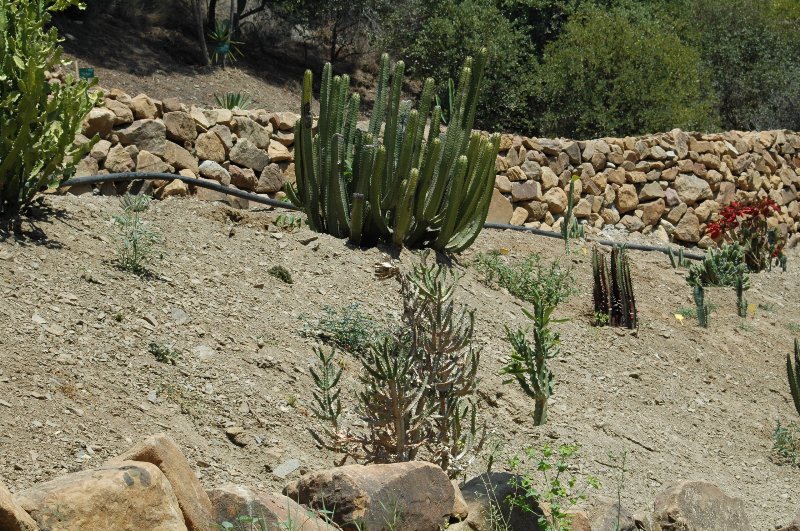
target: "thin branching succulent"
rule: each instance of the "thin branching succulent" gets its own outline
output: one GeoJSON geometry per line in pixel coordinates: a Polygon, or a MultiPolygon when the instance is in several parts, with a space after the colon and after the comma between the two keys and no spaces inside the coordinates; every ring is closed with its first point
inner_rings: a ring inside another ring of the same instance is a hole
{"type": "Polygon", "coordinates": [[[161,253],[162,240],[161,236],[157,231],[150,229],[140,216],[149,207],[149,199],[144,196],[133,196],[127,195],[122,198],[120,203],[123,208],[122,214],[113,217],[113,222],[118,234],[118,264],[121,269],[142,275],[148,274],[148,268],[161,253]]]}
{"type": "MultiPolygon", "coordinates": [[[[634,330],[638,325],[638,317],[633,289],[627,252],[624,246],[614,246],[611,251],[610,262],[606,262],[605,256],[595,247],[592,253],[594,315],[608,314],[608,323],[612,326],[623,326],[634,330]]],[[[596,319],[596,325],[600,321],[596,319]]]]}
{"type": "Polygon", "coordinates": [[[296,186],[287,183],[285,191],[292,202],[303,209],[311,229],[350,240],[357,245],[373,245],[381,241],[407,247],[427,247],[456,253],[470,246],[482,228],[488,212],[495,172],[494,166],[500,139],[498,134],[487,136],[472,130],[480,85],[486,64],[487,52],[481,49],[475,61],[468,57],[462,69],[447,132],[440,133],[439,124],[442,111],[439,106],[432,107],[434,80],[425,80],[418,109],[413,109],[410,101],[401,101],[404,64],[401,60],[391,68],[388,55],[382,56],[374,109],[366,132],[355,127],[361,106],[359,94],[348,95],[350,80],[347,75],[333,76],[331,64],[326,64],[322,74],[318,128],[314,129],[311,111],[312,75],[308,70],[304,78],[300,117],[295,128],[296,186]]]}
{"type": "Polygon", "coordinates": [[[358,356],[361,366],[357,396],[359,414],[368,429],[358,433],[342,426],[338,384],[341,374],[332,357],[318,352],[321,367],[312,373],[317,390],[315,394],[316,416],[330,425],[321,434],[311,431],[316,440],[326,448],[360,461],[371,462],[398,462],[424,458],[439,465],[453,477],[463,471],[483,445],[484,430],[478,426],[475,394],[480,350],[472,342],[474,313],[459,306],[452,300],[458,278],[449,268],[437,264],[429,265],[424,257],[422,263],[405,275],[397,275],[403,302],[402,330],[382,337],[373,337],[368,350],[358,356]]]}

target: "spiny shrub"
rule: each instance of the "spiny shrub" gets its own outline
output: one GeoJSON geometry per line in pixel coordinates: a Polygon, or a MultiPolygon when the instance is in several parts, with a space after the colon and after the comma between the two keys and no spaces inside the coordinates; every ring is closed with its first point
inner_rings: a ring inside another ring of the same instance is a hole
{"type": "Polygon", "coordinates": [[[75,165],[91,147],[92,142],[77,147],[73,142],[84,117],[94,104],[95,98],[86,92],[94,82],[75,80],[70,75],[64,84],[48,84],[44,74],[62,65],[62,51],[56,28],[48,27],[52,12],[62,11],[70,6],[84,7],[78,0],[44,0],[32,1],[0,0],[0,218],[13,216],[30,203],[42,189],[53,185],[72,173],[75,165]]]}
{"type": "Polygon", "coordinates": [[[439,131],[441,108],[437,105],[431,110],[434,80],[425,80],[418,110],[408,101],[400,102],[405,64],[401,61],[390,67],[388,55],[382,56],[374,109],[366,132],[356,128],[360,107],[359,94],[348,95],[350,79],[347,75],[333,77],[331,64],[325,64],[322,75],[318,129],[314,130],[311,109],[312,75],[308,70],[304,78],[300,117],[295,128],[297,186],[287,183],[285,190],[291,201],[306,213],[310,229],[349,239],[357,245],[390,242],[397,246],[422,247],[458,252],[470,246],[482,228],[488,213],[495,172],[494,166],[500,139],[498,133],[487,137],[472,130],[479,89],[487,58],[487,50],[482,50],[475,61],[467,58],[459,79],[453,113],[445,134],[439,131]],[[431,127],[425,133],[429,115],[431,127]]]}
{"type": "Polygon", "coordinates": [[[483,445],[485,431],[477,425],[477,404],[474,399],[480,350],[473,342],[474,313],[456,304],[453,297],[458,278],[451,269],[437,264],[431,265],[424,259],[407,274],[398,276],[403,304],[402,330],[382,338],[374,338],[368,351],[360,357],[361,371],[357,396],[359,416],[366,424],[366,431],[356,431],[342,425],[339,382],[342,368],[336,364],[333,352],[327,355],[318,349],[319,368],[311,370],[315,385],[315,415],[328,424],[321,433],[311,430],[315,439],[326,448],[359,461],[381,463],[409,461],[422,458],[438,464],[452,477],[463,471],[483,445]]]}
{"type": "Polygon", "coordinates": [[[314,320],[304,319],[304,327],[301,331],[302,336],[314,337],[353,354],[360,355],[368,351],[370,344],[387,334],[371,317],[364,312],[360,303],[354,302],[341,308],[336,308],[329,306],[324,306],[321,316],[314,320]]]}

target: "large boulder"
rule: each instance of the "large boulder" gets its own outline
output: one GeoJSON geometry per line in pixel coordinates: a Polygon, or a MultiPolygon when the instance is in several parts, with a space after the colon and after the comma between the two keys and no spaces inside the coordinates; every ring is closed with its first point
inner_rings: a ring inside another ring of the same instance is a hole
{"type": "Polygon", "coordinates": [[[555,214],[561,214],[567,209],[568,203],[568,197],[566,192],[560,187],[553,187],[544,194],[542,198],[543,202],[547,203],[550,213],[555,214]]]}
{"type": "Polygon", "coordinates": [[[745,509],[744,502],[740,499],[728,496],[721,491],[717,485],[706,481],[681,481],[665,490],[655,498],[653,520],[656,530],[663,531],[752,531],[745,509]]]}
{"type": "Polygon", "coordinates": [[[636,209],[639,203],[639,198],[635,186],[631,184],[624,184],[617,190],[616,197],[616,204],[617,208],[620,213],[626,213],[636,209]]]}
{"type": "Polygon", "coordinates": [[[687,211],[677,224],[673,233],[673,237],[677,240],[693,243],[697,243],[700,239],[700,223],[698,217],[691,211],[687,211]]]}
{"type": "Polygon", "coordinates": [[[209,160],[218,163],[224,162],[226,158],[226,151],[224,143],[217,134],[210,131],[198,136],[195,143],[195,153],[197,158],[201,160],[209,160]]]}
{"type": "MultiPolygon", "coordinates": [[[[241,168],[235,165],[231,164],[228,169],[230,176],[230,183],[240,189],[249,191],[253,191],[259,186],[259,179],[255,174],[253,170],[248,168],[241,168]]],[[[266,167],[264,171],[268,170],[266,167]]]]}
{"type": "Polygon", "coordinates": [[[105,107],[114,113],[115,117],[114,124],[115,126],[131,124],[134,120],[134,116],[129,106],[115,99],[105,98],[105,107]]]}
{"type": "Polygon", "coordinates": [[[166,134],[168,139],[181,144],[188,142],[193,142],[197,136],[197,132],[195,122],[189,113],[180,111],[172,111],[164,114],[163,120],[166,128],[166,134]]]}
{"type": "Polygon", "coordinates": [[[39,484],[16,495],[16,500],[21,507],[30,514],[40,527],[49,531],[97,530],[138,531],[145,529],[155,531],[180,531],[187,530],[177,499],[170,483],[158,467],[150,463],[130,461],[123,461],[67,475],[39,484]]]}
{"type": "Polygon", "coordinates": [[[0,482],[0,529],[7,531],[34,531],[39,529],[38,525],[33,519],[14,499],[12,495],[4,485],[0,482]]]}
{"type": "Polygon", "coordinates": [[[493,189],[486,221],[487,223],[508,224],[512,216],[514,208],[509,200],[495,188],[493,189]]]}
{"type": "Polygon", "coordinates": [[[112,173],[119,173],[130,172],[134,170],[136,166],[134,161],[129,151],[125,149],[122,145],[118,144],[110,148],[104,163],[104,168],[112,173]]]}
{"type": "Polygon", "coordinates": [[[182,147],[170,141],[167,141],[164,153],[164,160],[176,169],[190,169],[195,175],[199,173],[199,169],[197,161],[191,153],[182,147]]]}
{"type": "Polygon", "coordinates": [[[231,175],[226,169],[219,164],[210,160],[206,160],[201,163],[199,167],[199,172],[201,176],[207,179],[212,179],[226,186],[231,184],[231,175]]]}
{"type": "Polygon", "coordinates": [[[257,123],[253,120],[247,117],[237,116],[235,120],[235,125],[237,136],[241,139],[245,138],[251,141],[254,145],[260,149],[268,148],[270,144],[270,135],[268,130],[257,123]]]}
{"type": "Polygon", "coordinates": [[[240,166],[252,169],[257,172],[261,172],[269,164],[270,160],[267,154],[262,150],[256,147],[252,142],[247,139],[239,139],[230,151],[229,155],[230,161],[240,166]]]}
{"type": "Polygon", "coordinates": [[[280,167],[276,164],[272,163],[265,167],[261,173],[255,188],[256,193],[273,193],[279,191],[283,187],[284,181],[284,177],[280,167]]]}
{"type": "Polygon", "coordinates": [[[497,529],[503,529],[509,531],[539,531],[538,517],[542,513],[534,500],[530,500],[532,512],[526,511],[510,502],[510,498],[522,495],[522,490],[515,485],[521,481],[520,477],[507,472],[493,472],[482,474],[472,479],[461,487],[461,492],[468,508],[468,518],[463,522],[450,527],[459,531],[493,531],[497,529]]]}
{"type": "Polygon", "coordinates": [[[275,493],[270,494],[262,492],[240,485],[229,484],[208,491],[213,510],[213,519],[216,525],[221,525],[225,522],[235,523],[237,517],[244,516],[260,520],[260,524],[267,529],[281,529],[290,522],[292,531],[335,531],[336,529],[321,519],[313,512],[298,504],[286,496],[275,493]]]}
{"type": "Polygon", "coordinates": [[[274,162],[289,161],[293,161],[293,155],[289,149],[284,145],[279,142],[275,141],[271,141],[268,147],[268,154],[270,161],[274,162]]]}
{"type": "Polygon", "coordinates": [[[591,531],[637,531],[637,525],[633,514],[624,507],[620,505],[618,501],[602,497],[592,502],[592,508],[587,511],[591,531]]]}
{"type": "Polygon", "coordinates": [[[144,119],[142,120],[137,120],[127,127],[116,131],[116,133],[122,145],[134,145],[141,150],[146,150],[158,156],[164,156],[166,148],[166,128],[162,120],[144,119]]]}
{"type": "Polygon", "coordinates": [[[700,201],[713,198],[713,194],[709,184],[704,180],[692,174],[679,174],[675,181],[674,186],[680,200],[690,206],[700,201]]]}
{"type": "Polygon", "coordinates": [[[350,465],[305,475],[287,487],[284,493],[297,502],[317,509],[335,508],[332,519],[346,531],[356,531],[361,524],[363,529],[376,530],[391,529],[398,531],[437,531],[446,522],[454,507],[454,488],[447,476],[439,466],[425,462],[405,462],[401,463],[373,465],[350,465]]]}
{"type": "Polygon", "coordinates": [[[140,150],[136,159],[136,172],[143,172],[168,173],[170,168],[163,160],[151,153],[145,150],[140,150]]]}
{"type": "Polygon", "coordinates": [[[140,94],[132,98],[129,105],[132,111],[134,118],[138,120],[143,119],[154,119],[158,117],[158,108],[154,100],[144,94],[140,94]]]}
{"type": "Polygon", "coordinates": [[[115,124],[116,115],[110,110],[105,108],[96,107],[91,109],[84,119],[82,126],[82,131],[85,136],[91,138],[96,134],[103,138],[107,137],[115,124]]]}

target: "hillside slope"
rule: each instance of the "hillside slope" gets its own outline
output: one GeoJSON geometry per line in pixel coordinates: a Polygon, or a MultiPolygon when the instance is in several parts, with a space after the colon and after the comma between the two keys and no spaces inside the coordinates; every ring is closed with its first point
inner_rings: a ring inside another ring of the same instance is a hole
{"type": "MultiPolygon", "coordinates": [[[[330,466],[334,456],[317,448],[305,428],[316,425],[309,412],[314,342],[301,336],[302,316],[316,317],[327,304],[338,308],[355,301],[385,323],[401,312],[395,284],[374,279],[373,266],[387,258],[380,249],[359,250],[333,238],[308,231],[275,232],[270,211],[238,211],[193,200],[154,202],[144,218],[165,236],[165,257],[156,267],[156,279],[142,279],[114,268],[115,242],[110,218],[121,210],[115,197],[48,197],[55,214],[36,225],[47,239],[0,240],[0,425],[0,475],[13,491],[67,472],[95,466],[152,433],[167,432],[178,441],[208,487],[230,480],[276,489],[305,470],[330,466]],[[149,351],[151,341],[170,346],[179,354],[175,365],[159,363],[149,351]],[[283,284],[266,273],[271,265],[285,265],[295,284],[283,284]],[[238,446],[225,434],[228,427],[243,427],[238,446]]],[[[678,478],[711,480],[745,501],[753,525],[760,530],[789,520],[797,509],[800,473],[771,461],[771,434],[777,423],[795,419],[783,368],[800,308],[797,250],[789,251],[789,271],[754,275],[748,299],[759,307],[754,318],[737,319],[733,292],[712,290],[711,299],[717,305],[708,330],[699,329],[691,319],[675,320],[676,309],[693,305],[683,272],[672,269],[665,255],[632,251],[632,272],[641,323],[638,333],[591,326],[591,262],[580,244],[568,258],[560,241],[517,233],[486,230],[460,262],[467,265],[477,253],[506,247],[517,258],[535,252],[573,264],[579,293],[558,309],[563,352],[554,365],[557,382],[547,426],[531,426],[532,403],[514,386],[502,385],[498,370],[509,349],[502,336],[503,325],[526,325],[519,303],[508,294],[485,287],[468,266],[456,297],[477,311],[476,338],[483,346],[480,375],[481,420],[487,423],[493,443],[502,443],[494,460],[496,469],[529,444],[578,442],[580,473],[600,476],[603,494],[616,496],[616,472],[608,454],[628,451],[623,503],[635,511],[646,511],[655,495],[678,478]]],[[[357,362],[346,358],[345,393],[355,384],[357,362]]],[[[473,464],[469,473],[481,472],[489,455],[483,454],[473,464]]],[[[400,258],[404,269],[413,264],[414,253],[404,252],[400,258]]],[[[354,419],[351,401],[346,416],[354,419]]]]}

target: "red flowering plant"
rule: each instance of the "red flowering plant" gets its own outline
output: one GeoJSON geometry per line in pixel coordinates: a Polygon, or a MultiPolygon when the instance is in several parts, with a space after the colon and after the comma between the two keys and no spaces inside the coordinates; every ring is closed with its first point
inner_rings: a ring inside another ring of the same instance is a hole
{"type": "Polygon", "coordinates": [[[734,201],[720,211],[717,218],[713,221],[708,223],[706,232],[713,239],[739,243],[745,251],[745,262],[751,272],[758,272],[770,268],[774,265],[780,265],[785,272],[786,266],[786,258],[783,252],[784,240],[778,228],[770,228],[768,224],[768,218],[775,213],[780,213],[780,207],[772,199],[766,197],[747,203],[734,201]]]}

